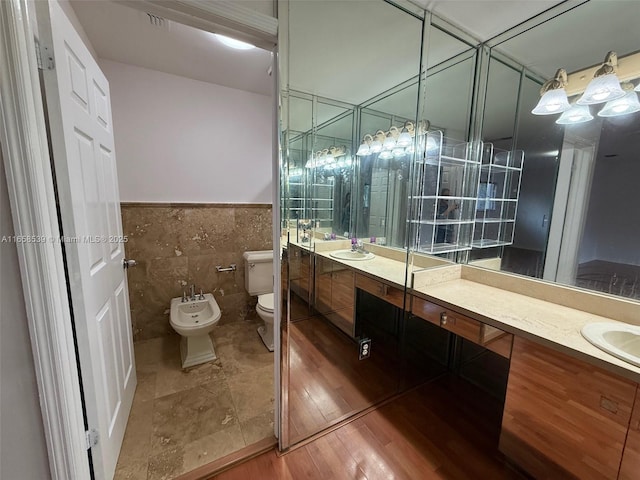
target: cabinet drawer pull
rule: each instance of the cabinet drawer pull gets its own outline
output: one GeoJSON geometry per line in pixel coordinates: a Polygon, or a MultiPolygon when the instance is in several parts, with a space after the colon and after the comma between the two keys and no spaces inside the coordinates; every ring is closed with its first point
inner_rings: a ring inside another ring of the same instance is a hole
{"type": "Polygon", "coordinates": [[[440,323],[442,326],[447,325],[448,319],[447,313],[445,312],[441,312],[440,317],[440,323]]]}

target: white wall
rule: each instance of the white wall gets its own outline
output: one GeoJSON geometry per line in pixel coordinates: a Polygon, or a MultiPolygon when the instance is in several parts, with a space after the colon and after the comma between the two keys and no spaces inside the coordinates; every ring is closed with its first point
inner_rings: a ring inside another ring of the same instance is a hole
{"type": "Polygon", "coordinates": [[[107,60],[100,59],[99,63],[110,84],[119,182],[121,200],[125,202],[211,202],[234,203],[271,203],[272,101],[269,97],[107,60]]]}
{"type": "MultiPolygon", "coordinates": [[[[39,404],[32,352],[28,329],[15,243],[1,242],[0,247],[0,425],[0,479],[49,479],[50,474],[41,413],[39,404]]],[[[13,235],[13,230],[4,167],[0,157],[0,238],[13,235]]]]}

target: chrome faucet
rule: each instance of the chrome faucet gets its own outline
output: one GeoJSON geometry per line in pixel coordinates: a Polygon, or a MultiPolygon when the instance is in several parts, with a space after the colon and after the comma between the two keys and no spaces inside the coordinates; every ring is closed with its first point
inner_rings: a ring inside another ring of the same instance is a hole
{"type": "Polygon", "coordinates": [[[193,283],[190,288],[190,299],[191,301],[195,301],[196,300],[195,291],[195,286],[193,283]]]}
{"type": "Polygon", "coordinates": [[[357,243],[353,243],[352,246],[352,251],[361,253],[366,254],[367,252],[364,247],[364,245],[362,241],[357,241],[357,243]]]}

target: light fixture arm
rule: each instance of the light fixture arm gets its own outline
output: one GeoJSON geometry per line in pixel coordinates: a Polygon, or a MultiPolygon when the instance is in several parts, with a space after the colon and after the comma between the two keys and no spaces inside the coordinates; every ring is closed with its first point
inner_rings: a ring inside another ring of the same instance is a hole
{"type": "Polygon", "coordinates": [[[601,76],[610,74],[615,73],[615,68],[618,64],[616,52],[610,51],[606,56],[604,62],[600,68],[598,68],[594,74],[594,78],[601,76]]]}
{"type": "Polygon", "coordinates": [[[568,82],[567,77],[567,73],[565,69],[561,68],[557,70],[557,71],[554,77],[543,84],[540,90],[540,96],[544,95],[546,92],[566,87],[568,82]]]}

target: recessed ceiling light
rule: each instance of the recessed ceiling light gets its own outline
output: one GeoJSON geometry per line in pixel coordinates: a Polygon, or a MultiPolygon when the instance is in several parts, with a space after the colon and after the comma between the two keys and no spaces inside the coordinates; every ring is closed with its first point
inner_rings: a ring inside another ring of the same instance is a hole
{"type": "Polygon", "coordinates": [[[219,34],[214,35],[224,44],[232,48],[242,50],[246,50],[255,48],[255,46],[251,44],[244,42],[219,34]]]}

